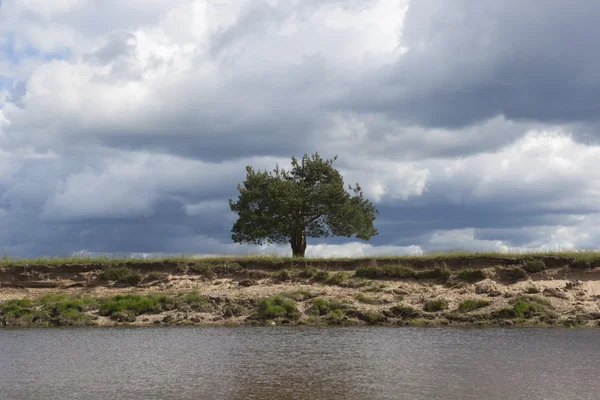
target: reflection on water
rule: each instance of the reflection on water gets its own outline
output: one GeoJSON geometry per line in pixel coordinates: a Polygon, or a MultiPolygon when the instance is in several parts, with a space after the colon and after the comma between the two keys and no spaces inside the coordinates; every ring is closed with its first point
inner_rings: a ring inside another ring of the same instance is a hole
{"type": "Polygon", "coordinates": [[[377,328],[241,327],[163,328],[112,328],[0,330],[0,398],[5,399],[412,399],[533,399],[580,400],[600,398],[600,382],[597,378],[597,361],[600,357],[600,330],[536,329],[471,329],[377,328]]]}

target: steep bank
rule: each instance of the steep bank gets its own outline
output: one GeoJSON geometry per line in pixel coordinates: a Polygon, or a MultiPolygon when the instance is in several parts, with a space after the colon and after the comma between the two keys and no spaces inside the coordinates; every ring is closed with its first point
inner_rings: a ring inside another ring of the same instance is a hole
{"type": "Polygon", "coordinates": [[[198,324],[373,324],[400,325],[449,325],[600,326],[600,259],[553,256],[525,257],[475,257],[332,260],[256,260],[248,259],[170,260],[155,262],[87,262],[60,264],[26,263],[0,265],[0,321],[3,326],[198,324]]]}

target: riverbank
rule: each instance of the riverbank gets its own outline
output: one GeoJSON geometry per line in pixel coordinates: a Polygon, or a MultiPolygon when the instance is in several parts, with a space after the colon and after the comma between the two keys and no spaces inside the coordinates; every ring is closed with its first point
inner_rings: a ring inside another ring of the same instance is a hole
{"type": "Polygon", "coordinates": [[[435,326],[569,326],[600,327],[600,252],[562,255],[526,255],[504,256],[473,254],[365,259],[296,260],[275,258],[183,258],[154,260],[56,260],[3,261],[0,265],[0,325],[7,327],[85,325],[269,325],[273,324],[435,326]]]}

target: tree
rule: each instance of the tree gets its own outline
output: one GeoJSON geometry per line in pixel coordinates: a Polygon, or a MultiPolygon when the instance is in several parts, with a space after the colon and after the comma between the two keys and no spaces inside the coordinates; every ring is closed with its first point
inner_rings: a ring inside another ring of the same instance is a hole
{"type": "Polygon", "coordinates": [[[237,201],[229,199],[230,209],[238,214],[238,219],[233,226],[231,238],[237,243],[256,244],[291,243],[293,257],[304,257],[307,237],[320,237],[337,236],[350,237],[355,234],[357,238],[368,240],[378,233],[373,223],[378,212],[370,201],[365,199],[358,183],[353,187],[349,186],[350,193],[345,191],[342,176],[332,165],[336,158],[325,160],[316,153],[310,156],[305,154],[300,162],[292,156],[292,168],[288,171],[276,167],[273,171],[256,171],[250,166],[246,167],[246,180],[238,186],[239,194],[237,201]]]}

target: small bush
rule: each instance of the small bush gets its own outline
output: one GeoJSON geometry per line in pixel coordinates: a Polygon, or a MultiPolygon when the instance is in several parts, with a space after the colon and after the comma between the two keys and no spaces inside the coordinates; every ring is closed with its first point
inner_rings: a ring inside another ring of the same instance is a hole
{"type": "Polygon", "coordinates": [[[338,301],[333,300],[329,301],[321,298],[316,298],[313,300],[312,315],[325,315],[329,314],[333,312],[342,312],[342,315],[344,310],[348,309],[348,304],[338,301]]]}
{"type": "Polygon", "coordinates": [[[258,317],[264,320],[279,318],[288,318],[294,320],[298,319],[301,316],[296,306],[295,301],[278,296],[272,296],[274,297],[261,299],[258,306],[258,317]]]}
{"type": "Polygon", "coordinates": [[[301,272],[297,275],[301,278],[306,279],[310,279],[314,277],[317,273],[318,271],[317,269],[313,267],[309,267],[300,271],[301,272]]]}
{"type": "Polygon", "coordinates": [[[591,268],[591,264],[589,261],[581,259],[576,259],[570,264],[570,268],[573,269],[589,269],[591,268]]]}
{"type": "Polygon", "coordinates": [[[523,268],[519,267],[501,267],[497,269],[497,272],[501,278],[511,282],[515,282],[527,278],[528,276],[526,272],[523,268]]]}
{"type": "Polygon", "coordinates": [[[343,282],[345,278],[345,274],[341,272],[338,272],[328,277],[325,281],[326,284],[331,285],[338,285],[343,282]]]}
{"type": "Polygon", "coordinates": [[[448,302],[442,299],[438,299],[434,300],[426,301],[423,307],[424,311],[429,312],[434,312],[441,311],[447,308],[448,306],[448,302]]]}
{"type": "Polygon", "coordinates": [[[384,304],[385,302],[386,301],[376,298],[368,297],[361,293],[357,293],[355,297],[359,302],[366,304],[376,305],[379,304],[384,304]]]}
{"type": "Polygon", "coordinates": [[[156,296],[148,295],[143,295],[129,294],[127,295],[118,295],[108,299],[104,303],[100,305],[99,311],[100,315],[107,316],[111,316],[116,313],[125,313],[135,315],[135,316],[150,312],[154,312],[157,313],[161,311],[161,298],[156,296]]]}
{"type": "Polygon", "coordinates": [[[491,303],[490,301],[477,299],[467,299],[460,303],[459,308],[461,312],[465,313],[481,308],[489,306],[491,303]]]}
{"type": "Polygon", "coordinates": [[[411,319],[418,318],[422,316],[422,312],[419,310],[409,306],[393,306],[383,314],[389,317],[401,318],[406,319],[411,319]]]}
{"type": "Polygon", "coordinates": [[[165,275],[165,274],[156,271],[152,271],[146,276],[145,280],[150,281],[158,281],[164,279],[165,275]]]}
{"type": "Polygon", "coordinates": [[[142,281],[142,276],[139,271],[135,271],[129,268],[125,267],[113,267],[102,271],[99,275],[99,279],[107,281],[115,281],[119,283],[127,284],[132,286],[137,284],[142,281]]]}
{"type": "Polygon", "coordinates": [[[313,297],[314,297],[314,294],[308,290],[299,289],[294,291],[281,293],[280,296],[284,297],[289,298],[295,301],[304,301],[313,297]]]}
{"type": "Polygon", "coordinates": [[[457,272],[456,278],[461,281],[468,282],[477,282],[483,280],[487,278],[485,271],[478,269],[463,269],[457,272]]]}
{"type": "Polygon", "coordinates": [[[322,270],[316,270],[318,271],[314,274],[313,279],[316,282],[324,282],[328,280],[330,275],[328,271],[322,270]]]}
{"type": "Polygon", "coordinates": [[[382,278],[391,278],[402,279],[411,278],[415,277],[415,271],[411,268],[406,267],[401,265],[381,266],[369,265],[371,266],[366,266],[357,268],[355,275],[358,277],[373,279],[382,278]]]}
{"type": "Polygon", "coordinates": [[[529,273],[536,273],[542,271],[546,269],[546,267],[545,263],[541,260],[533,260],[525,263],[523,267],[524,270],[529,273]]]}
{"type": "Polygon", "coordinates": [[[533,286],[529,286],[531,287],[527,287],[525,291],[526,293],[531,294],[539,293],[540,291],[537,287],[533,286]]]}
{"type": "Polygon", "coordinates": [[[418,279],[436,279],[446,281],[451,277],[451,271],[447,268],[438,267],[430,270],[419,271],[415,272],[415,277],[418,279]]]}
{"type": "Polygon", "coordinates": [[[287,269],[284,269],[280,271],[275,275],[277,276],[279,280],[284,281],[288,281],[292,280],[293,276],[292,272],[291,271],[287,269]]]}
{"type": "Polygon", "coordinates": [[[518,300],[514,303],[513,307],[516,317],[521,318],[531,318],[534,316],[542,314],[545,310],[542,305],[538,303],[529,301],[522,300],[518,300]]]}

